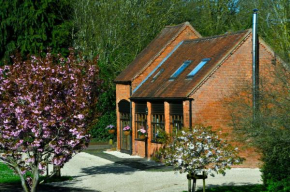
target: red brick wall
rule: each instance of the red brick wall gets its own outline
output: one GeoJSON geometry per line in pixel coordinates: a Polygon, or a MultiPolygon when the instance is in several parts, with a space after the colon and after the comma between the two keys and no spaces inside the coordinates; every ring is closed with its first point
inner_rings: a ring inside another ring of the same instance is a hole
{"type": "Polygon", "coordinates": [[[190,101],[186,100],[188,101],[183,101],[183,119],[184,123],[183,121],[183,125],[185,128],[189,128],[190,127],[189,116],[189,111],[190,101]]]}
{"type": "Polygon", "coordinates": [[[169,102],[164,102],[164,111],[165,125],[165,129],[166,133],[167,133],[169,134],[171,130],[170,129],[170,106],[169,102]]]}
{"type": "MultiPolygon", "coordinates": [[[[213,73],[197,91],[193,93],[191,97],[194,99],[192,103],[192,121],[193,125],[198,124],[202,124],[206,126],[212,126],[215,131],[221,128],[223,133],[229,133],[229,137],[227,139],[231,140],[232,129],[231,125],[231,112],[229,107],[226,102],[231,96],[251,84],[252,74],[252,41],[250,36],[230,57],[226,59],[224,63],[213,73]]],[[[269,75],[269,71],[273,71],[273,66],[271,63],[273,57],[262,44],[260,47],[260,71],[263,77],[269,75]]],[[[244,156],[247,160],[241,167],[257,167],[260,165],[259,156],[252,148],[242,150],[240,146],[241,156],[244,156]]]]}
{"type": "MultiPolygon", "coordinates": [[[[138,150],[138,146],[137,146],[136,142],[134,143],[136,137],[136,133],[137,134],[135,130],[136,130],[135,125],[135,115],[132,115],[132,154],[135,155],[138,150]]],[[[135,114],[135,102],[132,102],[132,114],[135,114]]]]}

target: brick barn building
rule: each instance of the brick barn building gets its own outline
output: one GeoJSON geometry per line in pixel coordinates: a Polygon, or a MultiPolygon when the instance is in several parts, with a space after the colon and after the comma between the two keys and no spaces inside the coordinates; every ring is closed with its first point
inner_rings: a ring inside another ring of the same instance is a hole
{"type": "MultiPolygon", "coordinates": [[[[206,37],[202,37],[188,22],[178,25],[165,27],[161,32],[136,58],[115,80],[116,86],[117,134],[117,149],[121,151],[134,155],[146,156],[150,158],[161,145],[156,138],[160,130],[164,130],[168,134],[184,127],[189,128],[197,124],[202,124],[208,126],[212,126],[214,130],[221,129],[223,132],[231,134],[231,119],[230,112],[224,101],[239,90],[245,87],[245,82],[251,82],[252,76],[252,29],[218,36],[206,37]],[[148,133],[148,137],[146,142],[138,137],[137,130],[143,127],[147,128],[148,133]],[[122,130],[128,124],[132,129],[131,135],[125,136],[122,130]]],[[[260,76],[267,73],[274,68],[273,61],[276,58],[273,52],[261,39],[259,42],[259,60],[260,76]]],[[[258,158],[258,154],[252,149],[246,149],[240,153],[247,159],[243,166],[246,167],[257,167],[259,163],[258,158]]]]}

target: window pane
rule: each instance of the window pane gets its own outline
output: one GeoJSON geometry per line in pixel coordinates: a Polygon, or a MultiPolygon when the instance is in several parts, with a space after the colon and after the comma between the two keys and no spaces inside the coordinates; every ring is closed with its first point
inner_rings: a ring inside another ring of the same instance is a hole
{"type": "Polygon", "coordinates": [[[211,59],[207,58],[205,59],[203,59],[190,73],[186,76],[189,77],[193,77],[197,72],[198,74],[198,71],[211,59]]]}
{"type": "Polygon", "coordinates": [[[151,82],[154,82],[164,70],[165,69],[161,69],[153,78],[151,82]]]}
{"type": "Polygon", "coordinates": [[[188,68],[188,65],[193,61],[187,60],[189,61],[185,61],[174,73],[170,76],[170,80],[172,80],[179,76],[186,68],[187,66],[188,68]]]}
{"type": "Polygon", "coordinates": [[[136,138],[139,138],[140,135],[138,134],[138,130],[144,128],[146,131],[147,129],[147,115],[145,114],[136,114],[135,126],[136,132],[136,138]]]}
{"type": "Polygon", "coordinates": [[[174,135],[183,128],[183,115],[171,115],[170,118],[170,125],[171,131],[174,135]]]}
{"type": "Polygon", "coordinates": [[[152,140],[156,142],[158,141],[158,137],[160,136],[161,132],[164,132],[165,131],[164,122],[164,115],[162,114],[153,114],[152,117],[152,123],[151,121],[152,129],[152,140]]]}

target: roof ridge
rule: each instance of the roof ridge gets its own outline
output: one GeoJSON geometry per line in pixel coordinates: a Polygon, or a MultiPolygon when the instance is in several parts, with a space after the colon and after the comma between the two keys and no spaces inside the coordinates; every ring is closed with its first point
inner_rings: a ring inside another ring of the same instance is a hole
{"type": "Polygon", "coordinates": [[[172,28],[181,26],[186,25],[187,25],[191,24],[187,21],[176,25],[168,25],[163,28],[172,28]]]}
{"type": "Polygon", "coordinates": [[[248,32],[252,30],[253,29],[245,29],[247,30],[242,30],[234,32],[232,32],[220,35],[216,35],[207,37],[203,37],[194,39],[190,39],[183,41],[186,42],[201,41],[206,40],[218,38],[223,37],[234,35],[239,34],[244,32],[248,32]]]}

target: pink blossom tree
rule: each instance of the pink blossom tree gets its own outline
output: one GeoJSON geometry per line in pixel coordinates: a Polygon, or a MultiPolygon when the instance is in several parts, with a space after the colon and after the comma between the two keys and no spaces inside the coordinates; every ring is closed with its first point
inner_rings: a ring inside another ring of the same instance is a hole
{"type": "Polygon", "coordinates": [[[27,192],[34,192],[39,182],[39,176],[43,174],[49,164],[61,167],[76,153],[88,146],[89,136],[87,129],[88,121],[92,113],[92,107],[97,101],[99,93],[97,88],[100,86],[101,82],[98,78],[98,68],[95,61],[86,61],[75,55],[73,50],[70,50],[70,55],[66,58],[59,55],[54,57],[48,52],[44,58],[33,56],[29,60],[23,61],[17,56],[13,56],[14,61],[13,65],[7,65],[0,68],[0,159],[16,172],[20,176],[23,189],[27,192]]]}

